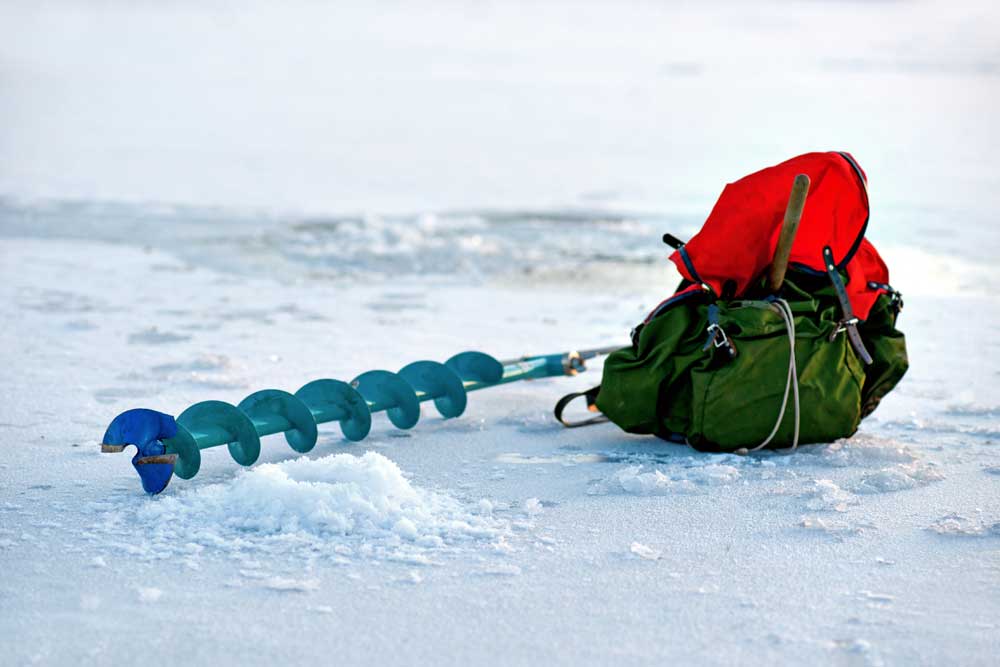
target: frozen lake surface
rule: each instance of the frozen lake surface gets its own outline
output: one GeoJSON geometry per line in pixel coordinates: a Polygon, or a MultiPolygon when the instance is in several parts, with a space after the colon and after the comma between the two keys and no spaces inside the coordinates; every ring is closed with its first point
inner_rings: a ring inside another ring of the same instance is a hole
{"type": "Polygon", "coordinates": [[[295,11],[62,5],[40,9],[16,3],[0,8],[0,351],[0,647],[12,664],[128,664],[151,659],[190,663],[497,664],[992,664],[1000,649],[1000,334],[997,127],[990,120],[1000,89],[997,11],[989,4],[824,2],[691,5],[404,6],[338,9],[303,3],[295,11]],[[446,422],[427,409],[414,430],[395,431],[380,414],[368,439],[349,444],[335,427],[321,427],[319,445],[304,458],[271,436],[256,466],[241,471],[221,447],[204,452],[201,473],[154,498],[143,495],[127,456],[99,455],[100,437],[115,414],[137,406],[174,413],[209,397],[234,403],[258,388],[281,388],[480,349],[499,358],[626,342],[630,328],[677,284],[660,234],[693,235],[727,180],[814,148],[851,150],[870,174],[871,232],[907,302],[899,322],[910,347],[911,371],[851,440],[747,457],[710,455],[621,432],[611,425],[564,430],[550,416],[556,398],[600,382],[600,363],[579,377],[515,384],[472,394],[465,415],[446,422]]]}
{"type": "Polygon", "coordinates": [[[986,662],[996,652],[1000,569],[1000,430],[994,343],[977,337],[999,321],[995,300],[983,296],[908,294],[903,322],[912,356],[912,372],[852,440],[802,448],[796,455],[714,456],[621,433],[610,425],[566,431],[551,420],[550,407],[560,394],[598,382],[598,374],[508,386],[471,395],[466,415],[446,422],[429,412],[412,431],[395,431],[380,416],[369,439],[352,445],[329,427],[309,457],[299,458],[278,438],[267,438],[259,464],[240,472],[223,449],[207,450],[198,478],[175,481],[156,499],[143,495],[126,456],[99,455],[98,442],[108,421],[123,408],[147,406],[174,413],[205,397],[235,402],[259,387],[295,388],[316,376],[349,379],[361,371],[477,348],[501,357],[616,341],[640,315],[641,289],[619,299],[555,285],[462,287],[431,278],[364,286],[317,280],[288,284],[199,268],[159,251],[88,241],[3,239],[0,299],[17,313],[5,324],[0,515],[0,554],[5,570],[0,638],[19,662],[132,662],[151,647],[177,660],[263,662],[337,659],[367,664],[504,662],[805,661],[880,663],[986,662]],[[53,619],[75,639],[50,631],[53,619]],[[978,328],[965,326],[969,312],[977,313],[978,328]]]}

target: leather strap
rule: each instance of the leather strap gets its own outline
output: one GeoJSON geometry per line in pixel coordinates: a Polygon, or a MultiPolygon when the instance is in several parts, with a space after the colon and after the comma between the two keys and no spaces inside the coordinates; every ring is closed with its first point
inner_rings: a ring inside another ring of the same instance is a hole
{"type": "Polygon", "coordinates": [[[568,421],[563,418],[563,413],[566,407],[573,401],[581,396],[586,398],[588,409],[597,413],[595,402],[600,389],[600,385],[584,392],[570,393],[560,399],[555,406],[554,410],[554,414],[557,420],[566,427],[573,428],[596,424],[609,421],[608,417],[602,414],[598,414],[597,416],[584,420],[573,422],[568,421]]]}
{"type": "Polygon", "coordinates": [[[846,332],[849,342],[863,363],[869,365],[873,363],[873,359],[865,347],[856,326],[858,321],[854,314],[847,294],[845,285],[839,273],[830,247],[826,246],[823,251],[825,268],[833,286],[842,310],[843,316],[839,326],[830,336],[831,342],[842,331],[846,332]]]}

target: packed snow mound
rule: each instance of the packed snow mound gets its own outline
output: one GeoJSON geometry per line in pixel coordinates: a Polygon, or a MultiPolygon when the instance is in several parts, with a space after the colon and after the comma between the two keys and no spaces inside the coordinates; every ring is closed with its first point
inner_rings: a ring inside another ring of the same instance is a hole
{"type": "Polygon", "coordinates": [[[279,463],[261,465],[238,474],[232,481],[186,489],[175,495],[149,499],[134,510],[118,512],[106,517],[104,531],[130,536],[131,554],[161,557],[166,552],[200,553],[205,548],[217,551],[289,551],[301,548],[349,557],[355,555],[395,560],[426,561],[427,552],[466,542],[489,541],[501,538],[509,531],[509,522],[478,511],[479,503],[467,507],[449,494],[416,487],[393,461],[374,451],[359,456],[343,453],[312,460],[306,457],[279,463]],[[133,540],[137,529],[147,542],[133,540]]]}
{"type": "Polygon", "coordinates": [[[182,521],[187,520],[224,526],[246,532],[265,534],[303,532],[319,535],[360,535],[374,537],[394,535],[414,542],[429,537],[452,538],[492,534],[492,529],[480,517],[464,512],[458,502],[446,495],[420,489],[412,485],[393,461],[376,452],[368,452],[361,456],[342,453],[314,460],[304,457],[286,462],[262,465],[239,476],[230,484],[215,484],[146,504],[139,513],[140,519],[182,521]]]}

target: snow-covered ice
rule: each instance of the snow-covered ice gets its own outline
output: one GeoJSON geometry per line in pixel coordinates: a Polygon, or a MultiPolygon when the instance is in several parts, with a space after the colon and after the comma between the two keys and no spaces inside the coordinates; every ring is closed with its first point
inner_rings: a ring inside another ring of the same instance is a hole
{"type": "Polygon", "coordinates": [[[647,560],[658,560],[662,555],[661,551],[638,542],[633,542],[629,548],[629,552],[640,558],[647,560]]]}
{"type": "Polygon", "coordinates": [[[4,664],[223,664],[992,664],[1000,651],[1000,270],[997,266],[1000,126],[990,121],[1000,95],[997,10],[992,3],[798,3],[469,5],[459,12],[424,6],[268,6],[5,4],[0,10],[2,93],[0,136],[0,645],[4,664]],[[873,215],[869,230],[907,301],[900,323],[909,343],[911,371],[854,438],[785,452],[714,456],[601,426],[564,430],[550,416],[556,398],[599,382],[600,362],[579,377],[520,383],[472,394],[465,415],[447,422],[427,408],[414,430],[395,431],[380,414],[368,439],[352,444],[327,424],[314,451],[299,456],[278,437],[264,438],[260,462],[242,471],[221,447],[204,451],[200,474],[145,497],[126,456],[98,453],[103,429],[119,411],[144,406],[174,414],[204,398],[236,402],[258,388],[281,388],[480,349],[501,358],[625,342],[631,327],[677,283],[659,235],[694,233],[726,180],[814,147],[851,149],[870,175],[873,215]]]}
{"type": "Polygon", "coordinates": [[[974,306],[987,324],[1000,320],[992,299],[909,294],[902,322],[914,357],[911,373],[854,438],[783,453],[716,456],[620,433],[611,425],[564,431],[546,416],[557,396],[597,381],[597,373],[472,393],[466,415],[446,422],[426,411],[416,429],[399,433],[378,417],[371,437],[354,445],[326,426],[313,453],[297,456],[278,438],[265,439],[260,463],[241,471],[223,450],[205,450],[201,473],[152,499],[142,494],[127,457],[97,453],[105,423],[122,409],[141,405],[175,412],[204,397],[235,402],[255,387],[294,387],[319,375],[347,378],[366,368],[391,367],[472,347],[504,356],[615,341],[641,310],[625,298],[575,324],[591,298],[545,280],[528,289],[492,282],[461,288],[410,277],[408,291],[421,307],[373,319],[369,303],[385,303],[398,287],[318,281],[290,284],[199,267],[183,272],[161,269],[183,264],[169,252],[94,241],[8,238],[0,240],[7,261],[0,269],[0,299],[18,309],[5,328],[6,364],[15,371],[3,385],[0,554],[5,570],[0,638],[18,662],[73,663],[82,655],[113,663],[139,660],[143,644],[107,637],[107,618],[128,617],[195,662],[318,659],[336,652],[346,662],[377,664],[424,662],[448,649],[454,662],[488,662],[511,654],[517,662],[603,662],[624,645],[635,648],[626,662],[843,659],[891,664],[934,659],[978,662],[995,649],[1000,523],[995,470],[1000,464],[992,412],[973,407],[997,387],[996,375],[964,354],[977,333],[947,326],[974,306]],[[83,640],[73,645],[56,640],[32,619],[54,613],[83,640]],[[152,321],[161,331],[190,330],[191,340],[128,342],[131,332],[149,330],[152,321]],[[225,317],[251,301],[276,321],[225,317]],[[278,632],[272,619],[277,612],[301,632],[278,632]],[[304,312],[330,312],[330,318],[300,317],[285,305],[295,303],[304,312]],[[82,316],[93,326],[66,328],[82,316]]]}

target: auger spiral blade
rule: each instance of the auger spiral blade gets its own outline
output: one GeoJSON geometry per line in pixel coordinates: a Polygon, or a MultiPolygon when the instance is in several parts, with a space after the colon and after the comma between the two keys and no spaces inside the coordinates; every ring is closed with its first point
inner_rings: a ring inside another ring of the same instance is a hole
{"type": "Polygon", "coordinates": [[[433,401],[438,412],[446,419],[460,416],[466,408],[468,392],[515,381],[569,375],[585,370],[584,360],[613,351],[616,347],[531,357],[502,362],[480,351],[461,352],[442,363],[426,360],[411,363],[395,373],[383,370],[367,371],[349,383],[332,379],[313,380],[294,393],[268,388],[247,396],[238,405],[212,400],[194,404],[175,417],[149,409],[133,409],[119,414],[108,427],[101,445],[103,452],[122,452],[129,446],[137,447],[132,462],[147,493],[154,495],[163,491],[174,474],[183,479],[194,478],[200,467],[202,449],[225,445],[234,461],[248,467],[259,459],[262,437],[283,432],[290,448],[303,454],[312,450],[318,439],[318,424],[337,421],[346,439],[353,441],[363,440],[371,429],[373,413],[385,411],[392,425],[407,430],[419,422],[421,402],[433,401]]]}

